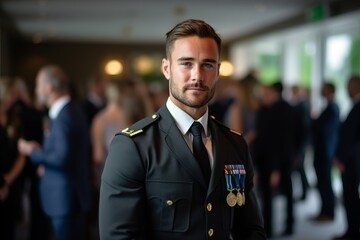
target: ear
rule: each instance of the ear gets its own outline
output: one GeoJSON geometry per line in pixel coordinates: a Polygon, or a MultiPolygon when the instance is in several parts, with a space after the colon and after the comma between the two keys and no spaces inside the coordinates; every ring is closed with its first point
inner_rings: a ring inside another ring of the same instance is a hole
{"type": "Polygon", "coordinates": [[[165,58],[163,58],[162,61],[162,72],[167,80],[170,80],[170,61],[165,58]]]}

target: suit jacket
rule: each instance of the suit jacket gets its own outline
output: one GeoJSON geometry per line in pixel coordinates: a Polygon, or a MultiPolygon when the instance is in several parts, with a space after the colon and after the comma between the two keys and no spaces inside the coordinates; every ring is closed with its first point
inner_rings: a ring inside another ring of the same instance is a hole
{"type": "Polygon", "coordinates": [[[316,120],[313,121],[312,127],[313,139],[314,153],[315,161],[319,161],[323,162],[325,161],[329,163],[334,156],[338,137],[339,119],[339,109],[336,103],[332,101],[329,101],[327,106],[316,120]]]}
{"type": "Polygon", "coordinates": [[[296,114],[295,109],[282,99],[270,106],[265,106],[261,107],[258,113],[256,125],[256,137],[254,143],[254,158],[256,166],[261,173],[269,173],[275,170],[279,170],[283,173],[289,173],[292,168],[294,157],[296,153],[296,141],[298,132],[296,129],[296,114]]]}
{"type": "Polygon", "coordinates": [[[358,172],[360,172],[360,99],[354,105],[344,122],[340,125],[339,140],[337,151],[337,154],[336,154],[340,161],[348,167],[357,169],[358,172]]]}
{"type": "Polygon", "coordinates": [[[154,239],[158,240],[179,239],[207,239],[208,235],[212,235],[212,239],[229,239],[231,233],[234,239],[265,239],[262,217],[259,211],[253,188],[253,169],[249,153],[244,139],[216,121],[210,118],[209,122],[214,152],[214,163],[209,186],[206,186],[201,170],[197,162],[185,141],[168,109],[164,105],[159,111],[151,117],[141,120],[124,133],[117,134],[111,144],[110,149],[102,176],[99,211],[100,239],[154,239]],[[244,164],[246,171],[246,206],[229,207],[226,202],[226,197],[228,193],[225,178],[224,168],[226,164],[244,164]]]}
{"type": "Polygon", "coordinates": [[[42,149],[34,149],[30,156],[33,163],[42,164],[46,170],[40,180],[40,197],[44,211],[50,216],[62,216],[77,211],[85,211],[89,209],[91,204],[90,173],[88,158],[89,150],[89,136],[85,116],[79,106],[74,103],[70,102],[61,110],[57,118],[52,120],[48,135],[45,137],[42,149]]]}

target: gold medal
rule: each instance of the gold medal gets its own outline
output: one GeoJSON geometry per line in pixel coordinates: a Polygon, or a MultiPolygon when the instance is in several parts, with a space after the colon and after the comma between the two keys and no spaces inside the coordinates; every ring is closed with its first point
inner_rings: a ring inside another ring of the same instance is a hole
{"type": "Polygon", "coordinates": [[[245,192],[243,192],[242,195],[242,202],[244,206],[245,204],[245,192]]]}
{"type": "Polygon", "coordinates": [[[235,206],[237,202],[237,198],[233,192],[231,191],[229,191],[229,193],[226,198],[227,203],[230,207],[234,207],[235,206]]]}
{"type": "Polygon", "coordinates": [[[243,197],[239,190],[238,189],[237,196],[237,204],[240,206],[244,205],[243,204],[243,197]]]}

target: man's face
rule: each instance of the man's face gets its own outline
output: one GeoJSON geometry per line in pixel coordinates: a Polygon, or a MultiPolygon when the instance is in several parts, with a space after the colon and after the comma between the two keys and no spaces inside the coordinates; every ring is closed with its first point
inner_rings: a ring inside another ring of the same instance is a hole
{"type": "Polygon", "coordinates": [[[45,78],[45,74],[42,72],[40,72],[37,77],[36,82],[36,87],[35,92],[36,90],[36,96],[40,104],[43,105],[47,106],[48,100],[49,85],[46,81],[45,78]]]}
{"type": "Polygon", "coordinates": [[[219,52],[215,41],[210,38],[200,38],[196,36],[187,37],[181,38],[175,41],[173,46],[170,59],[163,59],[162,65],[162,69],[165,76],[169,81],[170,98],[177,106],[184,110],[191,108],[202,109],[206,110],[207,104],[214,95],[215,89],[219,74],[219,52]]]}
{"type": "Polygon", "coordinates": [[[351,99],[355,99],[356,97],[360,92],[360,87],[356,85],[358,84],[355,83],[350,81],[348,84],[348,93],[351,99]]]}

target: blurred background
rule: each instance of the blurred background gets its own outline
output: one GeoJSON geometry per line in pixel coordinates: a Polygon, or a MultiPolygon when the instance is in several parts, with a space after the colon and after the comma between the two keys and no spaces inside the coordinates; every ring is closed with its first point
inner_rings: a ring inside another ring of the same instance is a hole
{"type": "MultiPolygon", "coordinates": [[[[34,98],[34,91],[36,74],[42,66],[51,63],[61,65],[70,78],[73,85],[74,96],[81,100],[87,98],[90,79],[96,75],[103,75],[109,78],[124,79],[138,79],[145,83],[152,98],[165,92],[167,82],[160,71],[161,61],[165,54],[165,35],[176,23],[189,18],[201,19],[211,24],[223,39],[221,74],[220,81],[227,82],[237,82],[253,73],[259,83],[267,85],[281,81],[284,87],[283,97],[291,102],[293,86],[299,86],[307,90],[311,117],[316,118],[326,104],[321,95],[321,90],[323,82],[330,82],[336,87],[335,100],[339,106],[341,120],[346,117],[351,107],[351,101],[347,92],[347,81],[351,75],[360,74],[360,0],[238,0],[207,1],[173,0],[104,0],[1,0],[0,5],[0,78],[16,77],[21,79],[29,90],[30,98],[34,98]]],[[[329,223],[313,224],[306,219],[318,212],[319,200],[316,190],[312,190],[304,201],[295,202],[296,229],[295,234],[284,239],[328,239],[335,234],[339,234],[345,230],[343,209],[341,205],[337,205],[335,220],[329,223]]],[[[312,165],[311,147],[307,152],[304,165],[310,186],[316,186],[316,178],[312,165]]],[[[19,224],[17,239],[26,239],[28,217],[26,213],[19,224]]],[[[333,184],[336,194],[340,199],[341,187],[339,174],[334,170],[333,184]]],[[[294,200],[301,195],[301,181],[298,176],[293,176],[294,184],[294,200]]],[[[274,210],[276,221],[283,221],[283,210],[274,210]]],[[[282,209],[282,198],[276,198],[275,209],[282,209]]],[[[160,98],[153,107],[155,111],[167,97],[160,98]]],[[[280,232],[279,226],[275,223],[275,233],[280,232]]],[[[28,208],[26,201],[22,205],[28,208]]]]}

